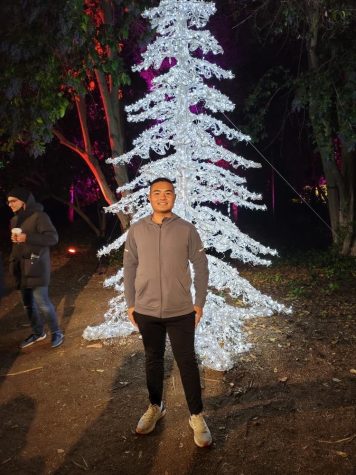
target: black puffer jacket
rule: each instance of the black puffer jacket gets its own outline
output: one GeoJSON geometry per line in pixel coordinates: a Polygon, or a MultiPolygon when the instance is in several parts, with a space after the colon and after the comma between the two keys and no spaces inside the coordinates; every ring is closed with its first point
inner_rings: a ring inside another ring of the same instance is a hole
{"type": "Polygon", "coordinates": [[[27,238],[25,243],[14,243],[10,257],[10,271],[15,279],[18,288],[31,288],[43,286],[48,286],[50,281],[50,258],[49,247],[58,243],[58,234],[48,215],[43,210],[43,206],[36,202],[31,193],[26,204],[26,209],[18,211],[11,221],[11,228],[21,228],[22,232],[26,234],[27,238]]]}

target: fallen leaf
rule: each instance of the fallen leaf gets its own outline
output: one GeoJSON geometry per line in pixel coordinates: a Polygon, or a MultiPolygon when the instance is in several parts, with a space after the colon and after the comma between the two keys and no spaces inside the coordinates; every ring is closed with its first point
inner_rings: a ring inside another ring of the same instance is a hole
{"type": "Polygon", "coordinates": [[[87,344],[86,348],[101,348],[103,347],[102,343],[96,343],[88,345],[87,344]]]}
{"type": "Polygon", "coordinates": [[[281,379],[280,377],[278,381],[280,382],[284,382],[283,383],[287,381],[288,379],[288,377],[282,377],[281,379]]]}
{"type": "Polygon", "coordinates": [[[64,453],[65,451],[62,449],[57,449],[57,453],[60,454],[64,453]]]}
{"type": "Polygon", "coordinates": [[[350,368],[350,373],[354,375],[356,375],[356,369],[352,368],[351,370],[350,368]]]}
{"type": "Polygon", "coordinates": [[[345,452],[340,451],[336,451],[336,454],[344,458],[348,457],[348,454],[345,452]]]}

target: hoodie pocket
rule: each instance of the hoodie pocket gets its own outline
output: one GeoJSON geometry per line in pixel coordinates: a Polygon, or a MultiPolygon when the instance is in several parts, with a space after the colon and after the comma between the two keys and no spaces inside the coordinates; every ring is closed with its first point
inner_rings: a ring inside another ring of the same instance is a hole
{"type": "Polygon", "coordinates": [[[192,305],[192,298],[190,289],[191,283],[190,279],[184,276],[183,279],[174,278],[165,289],[164,293],[163,306],[166,309],[170,309],[174,310],[183,309],[188,305],[192,305]]]}
{"type": "Polygon", "coordinates": [[[161,299],[158,283],[152,279],[148,279],[144,280],[140,279],[135,282],[135,302],[138,306],[150,309],[156,309],[160,307],[161,299]]]}

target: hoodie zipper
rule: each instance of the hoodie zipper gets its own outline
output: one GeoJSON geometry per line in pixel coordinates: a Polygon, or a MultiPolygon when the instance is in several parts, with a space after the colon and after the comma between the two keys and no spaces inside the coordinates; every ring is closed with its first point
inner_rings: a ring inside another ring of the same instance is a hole
{"type": "Polygon", "coordinates": [[[159,231],[158,250],[159,269],[159,273],[160,291],[160,316],[162,319],[162,275],[161,256],[161,234],[162,224],[157,226],[159,226],[159,231]]]}

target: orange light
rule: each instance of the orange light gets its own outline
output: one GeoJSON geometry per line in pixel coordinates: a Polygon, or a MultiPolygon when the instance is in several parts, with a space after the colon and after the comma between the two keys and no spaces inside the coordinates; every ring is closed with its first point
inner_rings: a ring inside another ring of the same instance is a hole
{"type": "Polygon", "coordinates": [[[77,250],[73,247],[69,247],[67,250],[68,254],[73,255],[77,253],[77,250]]]}

